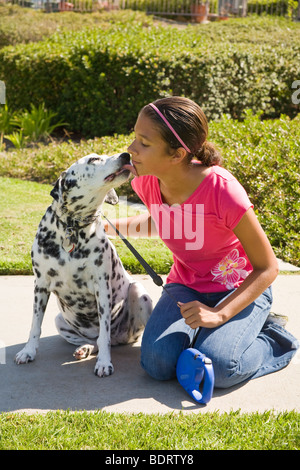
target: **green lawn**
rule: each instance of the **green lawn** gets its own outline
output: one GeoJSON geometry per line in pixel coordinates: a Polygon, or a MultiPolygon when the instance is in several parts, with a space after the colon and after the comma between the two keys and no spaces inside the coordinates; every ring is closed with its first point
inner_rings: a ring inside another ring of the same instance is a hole
{"type": "Polygon", "coordinates": [[[295,412],[283,412],[277,414],[271,411],[261,414],[257,413],[243,414],[239,412],[219,413],[175,414],[171,413],[163,415],[123,414],[111,414],[101,411],[90,413],[85,411],[79,412],[59,411],[50,412],[45,415],[36,414],[32,415],[5,413],[0,416],[0,450],[8,449],[27,450],[88,450],[131,450],[135,449],[148,450],[279,450],[294,450],[299,449],[300,440],[299,427],[299,414],[295,412]]]}

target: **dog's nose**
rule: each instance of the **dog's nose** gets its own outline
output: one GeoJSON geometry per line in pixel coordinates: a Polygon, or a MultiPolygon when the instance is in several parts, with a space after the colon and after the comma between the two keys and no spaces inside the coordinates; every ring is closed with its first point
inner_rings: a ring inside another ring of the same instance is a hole
{"type": "Polygon", "coordinates": [[[119,158],[121,159],[122,163],[122,165],[129,164],[130,162],[130,154],[126,152],[125,152],[121,154],[119,158]]]}

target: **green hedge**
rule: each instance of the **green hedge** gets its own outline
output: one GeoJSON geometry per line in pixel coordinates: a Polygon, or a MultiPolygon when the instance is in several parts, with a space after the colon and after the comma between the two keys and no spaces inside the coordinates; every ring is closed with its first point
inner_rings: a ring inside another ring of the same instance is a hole
{"type": "Polygon", "coordinates": [[[300,250],[300,180],[299,167],[300,145],[300,113],[295,119],[290,120],[284,116],[277,120],[260,120],[258,115],[254,116],[248,111],[243,122],[238,122],[225,116],[219,123],[211,123],[211,137],[223,150],[224,166],[232,172],[246,189],[257,213],[260,221],[269,238],[276,255],[280,258],[295,265],[300,266],[299,254],[300,250]]]}
{"type": "Polygon", "coordinates": [[[144,104],[160,96],[171,94],[185,95],[198,102],[204,109],[209,119],[219,119],[224,112],[240,120],[245,108],[251,108],[255,113],[262,109],[265,117],[274,118],[283,113],[293,117],[299,110],[299,105],[294,105],[291,100],[292,84],[300,75],[299,55],[300,51],[300,25],[292,25],[293,34],[285,28],[284,35],[280,27],[282,41],[278,45],[266,40],[268,34],[264,35],[259,30],[259,37],[265,39],[257,44],[248,42],[249,32],[237,34],[241,42],[233,41],[234,34],[230,32],[230,25],[227,26],[227,35],[219,36],[222,29],[189,27],[183,30],[172,28],[152,27],[144,28],[142,24],[123,23],[110,26],[104,29],[84,29],[77,32],[62,32],[42,42],[0,49],[0,77],[6,84],[8,106],[15,109],[30,108],[31,104],[45,103],[46,107],[59,113],[58,118],[70,123],[70,130],[79,132],[88,137],[126,133],[132,129],[138,112],[144,104]]]}

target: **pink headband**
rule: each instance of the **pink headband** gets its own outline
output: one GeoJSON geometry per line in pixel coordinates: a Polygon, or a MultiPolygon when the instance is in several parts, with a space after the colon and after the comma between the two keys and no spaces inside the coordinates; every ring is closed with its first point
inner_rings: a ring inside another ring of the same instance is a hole
{"type": "Polygon", "coordinates": [[[185,144],[176,132],[175,130],[165,117],[157,107],[152,103],[148,104],[153,108],[162,119],[178,140],[184,148],[188,153],[192,153],[188,147],[185,144]]]}

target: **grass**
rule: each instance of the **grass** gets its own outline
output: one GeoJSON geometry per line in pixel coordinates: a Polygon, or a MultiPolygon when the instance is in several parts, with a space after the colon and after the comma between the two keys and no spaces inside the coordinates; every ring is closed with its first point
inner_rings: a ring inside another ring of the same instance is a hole
{"type": "Polygon", "coordinates": [[[299,427],[299,413],[293,411],[277,413],[268,411],[261,414],[257,413],[243,414],[239,411],[221,414],[217,412],[209,413],[185,414],[181,413],[177,414],[170,413],[165,415],[119,414],[98,411],[93,413],[83,412],[58,411],[49,412],[45,415],[36,414],[32,415],[4,413],[0,416],[1,435],[0,440],[0,450],[131,450],[135,449],[146,450],[294,450],[299,449],[300,440],[299,427]]]}
{"type": "MultiPolygon", "coordinates": [[[[33,240],[40,220],[52,200],[50,193],[53,186],[11,178],[0,177],[0,192],[2,196],[0,202],[0,275],[19,274],[27,275],[32,273],[30,253],[33,240]]],[[[170,252],[160,240],[146,239],[137,239],[132,241],[134,245],[157,271],[163,274],[169,272],[172,261],[170,252]]],[[[133,273],[144,273],[143,269],[128,249],[119,238],[113,239],[113,241],[126,269],[133,273]]],[[[136,214],[137,210],[123,204],[116,206],[104,204],[104,213],[110,218],[126,217],[136,214]]]]}
{"type": "Polygon", "coordinates": [[[7,178],[0,178],[0,192],[2,196],[0,203],[1,220],[0,221],[0,274],[28,274],[31,270],[31,265],[30,250],[39,221],[45,209],[49,204],[51,200],[49,193],[50,185],[43,185],[36,183],[7,178]]]}

